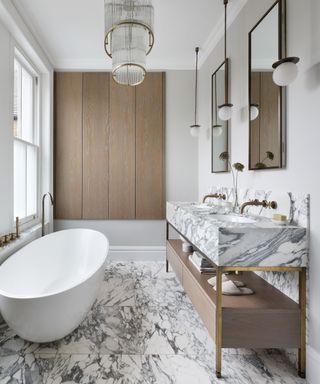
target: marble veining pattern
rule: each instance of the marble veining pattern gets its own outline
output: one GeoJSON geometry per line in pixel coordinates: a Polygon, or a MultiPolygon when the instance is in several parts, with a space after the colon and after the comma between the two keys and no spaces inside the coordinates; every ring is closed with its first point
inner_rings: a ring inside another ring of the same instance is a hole
{"type": "Polygon", "coordinates": [[[221,212],[221,207],[211,207],[204,209],[193,203],[171,203],[167,202],[167,220],[193,243],[217,265],[240,266],[305,266],[307,262],[307,229],[296,225],[279,225],[269,219],[256,215],[254,223],[237,223],[225,221],[214,215],[221,212]]]}
{"type": "MultiPolygon", "coordinates": [[[[278,192],[249,189],[239,189],[239,203],[255,199],[264,200],[262,199],[278,201],[278,208],[277,212],[287,215],[290,224],[306,228],[306,245],[303,251],[306,259],[305,264],[308,265],[309,222],[310,218],[310,195],[306,194],[295,194],[291,192],[278,192]]],[[[298,275],[291,273],[256,272],[263,278],[278,289],[297,302],[298,302],[298,275]]],[[[270,217],[274,212],[270,210],[259,207],[250,206],[245,210],[249,215],[265,217],[270,217]]],[[[226,195],[228,201],[232,202],[234,194],[232,188],[224,187],[212,186],[208,193],[222,193],[226,195]]],[[[207,234],[209,247],[215,247],[218,242],[216,234],[207,234]]],[[[182,229],[185,230],[190,227],[188,234],[190,236],[195,229],[187,223],[182,229]]],[[[271,257],[279,257],[279,253],[274,253],[271,257]]],[[[216,200],[211,201],[216,204],[216,200]]],[[[204,231],[200,233],[204,236],[204,231]]],[[[182,218],[178,217],[179,222],[182,218]]]]}
{"type": "MultiPolygon", "coordinates": [[[[307,247],[306,251],[308,254],[309,234],[310,206],[310,195],[297,195],[289,192],[287,195],[290,201],[288,214],[289,222],[294,225],[298,225],[307,229],[306,235],[307,241],[307,247]]],[[[297,302],[298,302],[299,292],[299,281],[298,274],[294,273],[281,273],[267,272],[263,272],[258,274],[271,284],[291,298],[297,302]]],[[[308,271],[307,269],[307,284],[309,284],[308,271]]],[[[305,265],[308,266],[308,257],[305,265]]],[[[308,295],[307,298],[308,301],[308,295]]]]}
{"type": "Polygon", "coordinates": [[[5,325],[0,326],[0,383],[11,384],[25,383],[30,384],[58,384],[63,383],[106,384],[213,384],[218,383],[247,384],[251,383],[258,384],[301,384],[306,382],[297,376],[294,367],[284,355],[278,351],[259,351],[236,349],[223,350],[223,379],[217,380],[214,374],[214,344],[184,291],[172,272],[165,273],[164,263],[152,262],[120,263],[111,262],[106,268],[105,281],[97,301],[84,321],[71,335],[57,342],[41,345],[21,340],[5,325]]]}
{"type": "MultiPolygon", "coordinates": [[[[310,195],[306,194],[295,194],[291,192],[283,192],[277,193],[270,191],[247,189],[242,189],[239,193],[239,199],[241,203],[252,199],[267,200],[276,200],[278,203],[278,212],[287,215],[289,223],[303,227],[307,229],[307,244],[309,244],[310,199],[310,195]]],[[[299,280],[298,273],[257,272],[256,273],[272,285],[298,303],[299,291],[299,280]]],[[[246,212],[252,215],[259,215],[269,217],[271,216],[272,211],[257,207],[248,207],[246,212]]],[[[210,192],[225,193],[228,201],[232,201],[233,197],[233,192],[232,188],[220,187],[213,186],[210,192]]],[[[296,351],[286,350],[286,354],[297,367],[298,356],[296,351]]],[[[308,340],[309,308],[309,294],[307,293],[307,338],[308,340]]],[[[309,289],[309,274],[307,268],[307,292],[309,289]]],[[[308,259],[307,264],[308,267],[308,259]]]]}

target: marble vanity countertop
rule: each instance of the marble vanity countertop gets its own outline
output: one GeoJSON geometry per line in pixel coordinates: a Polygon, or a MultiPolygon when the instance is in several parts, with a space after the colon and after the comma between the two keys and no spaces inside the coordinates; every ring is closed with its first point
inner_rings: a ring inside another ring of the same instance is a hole
{"type": "Polygon", "coordinates": [[[167,221],[174,226],[177,230],[194,244],[201,251],[218,266],[288,266],[293,267],[306,266],[308,254],[308,242],[307,229],[294,225],[277,223],[270,219],[259,216],[250,217],[253,222],[231,222],[223,219],[225,213],[228,220],[227,208],[216,206],[206,206],[198,203],[184,202],[167,202],[167,221]]]}

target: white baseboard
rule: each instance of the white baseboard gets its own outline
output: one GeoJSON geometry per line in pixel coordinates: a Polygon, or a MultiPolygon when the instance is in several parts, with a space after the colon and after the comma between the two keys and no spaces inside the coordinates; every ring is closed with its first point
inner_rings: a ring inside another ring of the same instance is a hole
{"type": "Polygon", "coordinates": [[[319,353],[313,348],[309,346],[307,348],[307,365],[306,369],[307,377],[307,383],[310,384],[317,384],[319,383],[320,373],[320,353],[319,353]]]}
{"type": "Polygon", "coordinates": [[[111,246],[109,253],[109,259],[115,261],[164,261],[166,257],[166,246],[111,246]]]}

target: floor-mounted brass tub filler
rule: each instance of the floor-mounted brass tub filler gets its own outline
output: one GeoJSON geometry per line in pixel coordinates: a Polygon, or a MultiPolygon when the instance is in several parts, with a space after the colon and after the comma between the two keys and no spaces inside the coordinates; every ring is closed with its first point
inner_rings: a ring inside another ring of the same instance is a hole
{"type": "Polygon", "coordinates": [[[52,207],[54,204],[54,200],[52,194],[49,192],[48,192],[44,194],[42,198],[42,205],[41,218],[42,230],[41,235],[42,237],[45,236],[45,206],[44,208],[46,197],[49,196],[50,198],[51,203],[52,207]]]}

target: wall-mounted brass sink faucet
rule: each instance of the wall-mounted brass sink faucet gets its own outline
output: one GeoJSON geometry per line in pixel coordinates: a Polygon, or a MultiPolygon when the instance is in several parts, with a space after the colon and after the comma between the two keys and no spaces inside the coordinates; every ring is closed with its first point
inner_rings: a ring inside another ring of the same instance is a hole
{"type": "Polygon", "coordinates": [[[244,209],[248,206],[262,206],[263,208],[267,208],[276,209],[277,207],[277,202],[275,201],[270,201],[264,200],[260,201],[257,199],[256,199],[246,202],[245,202],[241,205],[240,212],[242,215],[244,211],[244,209]]]}
{"type": "Polygon", "coordinates": [[[226,196],[225,194],[221,194],[215,193],[216,194],[211,194],[205,195],[203,199],[203,203],[205,203],[208,198],[215,198],[219,199],[226,200],[226,196]]]}
{"type": "Polygon", "coordinates": [[[42,198],[42,209],[41,213],[42,231],[42,236],[46,235],[45,234],[45,211],[44,207],[46,196],[49,196],[51,201],[51,205],[53,206],[54,204],[54,200],[52,194],[49,192],[48,192],[44,194],[42,198]]]}
{"type": "Polygon", "coordinates": [[[14,233],[15,232],[7,234],[6,234],[0,237],[0,247],[2,247],[6,245],[12,241],[18,239],[20,235],[19,234],[19,217],[16,217],[16,232],[14,233]]]}

